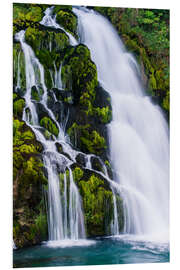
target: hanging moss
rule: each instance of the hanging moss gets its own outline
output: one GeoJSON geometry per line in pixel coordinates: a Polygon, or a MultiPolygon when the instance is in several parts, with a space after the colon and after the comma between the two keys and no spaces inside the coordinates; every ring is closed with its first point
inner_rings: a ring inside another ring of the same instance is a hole
{"type": "Polygon", "coordinates": [[[17,117],[22,118],[23,111],[25,104],[25,103],[24,99],[19,99],[14,102],[13,103],[13,115],[17,117]]]}
{"type": "Polygon", "coordinates": [[[98,84],[97,77],[97,72],[95,64],[91,61],[90,57],[90,53],[87,47],[83,45],[80,45],[75,48],[67,50],[67,55],[64,59],[64,63],[62,69],[62,80],[63,84],[67,90],[72,90],[73,92],[75,103],[78,103],[80,98],[81,98],[81,104],[85,109],[87,106],[87,99],[92,103],[95,99],[95,88],[98,84]],[[88,97],[87,98],[83,96],[84,93],[87,93],[88,97]],[[71,88],[73,89],[68,89],[71,88]],[[82,102],[84,101],[85,103],[82,102]]]}
{"type": "Polygon", "coordinates": [[[13,125],[13,218],[14,222],[13,227],[13,238],[15,243],[17,247],[21,247],[39,243],[42,241],[47,239],[47,220],[46,213],[44,207],[44,203],[42,203],[43,197],[43,186],[47,186],[47,180],[44,174],[44,167],[41,158],[42,147],[40,143],[36,141],[35,135],[29,127],[24,122],[14,118],[13,125]]]}
{"type": "Polygon", "coordinates": [[[68,130],[67,132],[71,139],[74,143],[76,146],[78,139],[78,144],[80,148],[84,152],[91,153],[99,155],[107,148],[105,138],[99,134],[96,130],[92,130],[90,125],[89,124],[85,125],[77,125],[75,122],[68,130]]]}
{"type": "Polygon", "coordinates": [[[107,232],[107,226],[106,228],[107,223],[110,224],[113,217],[113,204],[112,193],[110,190],[106,190],[104,187],[104,182],[101,178],[96,176],[93,173],[88,180],[89,181],[80,180],[79,183],[80,191],[82,196],[83,202],[83,206],[85,217],[85,222],[87,231],[87,235],[90,236],[105,235],[107,232]]]}
{"type": "Polygon", "coordinates": [[[58,128],[53,120],[48,117],[43,117],[40,121],[40,125],[46,129],[51,133],[55,135],[57,137],[59,133],[59,132],[58,128]]]}
{"type": "Polygon", "coordinates": [[[33,49],[37,57],[41,63],[42,64],[43,64],[45,68],[50,69],[54,69],[54,63],[56,64],[57,68],[59,68],[61,61],[60,57],[60,53],[63,49],[69,45],[69,39],[67,35],[61,30],[59,30],[52,28],[48,28],[44,29],[42,26],[38,25],[39,26],[28,27],[26,31],[25,36],[26,41],[33,49]]]}

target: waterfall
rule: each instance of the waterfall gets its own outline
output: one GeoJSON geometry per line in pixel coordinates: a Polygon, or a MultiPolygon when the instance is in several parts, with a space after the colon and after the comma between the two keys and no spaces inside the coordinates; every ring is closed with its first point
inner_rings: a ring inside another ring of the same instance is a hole
{"type": "MultiPolygon", "coordinates": [[[[49,242],[58,242],[67,239],[72,240],[85,239],[85,234],[84,219],[80,195],[74,181],[72,172],[70,167],[73,162],[72,160],[59,153],[56,148],[56,143],[58,142],[63,144],[63,149],[70,154],[70,156],[76,156],[76,152],[68,145],[66,141],[67,137],[52,111],[47,107],[47,101],[48,93],[44,78],[44,68],[36,57],[32,49],[25,41],[25,31],[23,30],[16,34],[16,40],[20,42],[25,59],[26,81],[26,90],[24,97],[26,104],[23,114],[23,120],[31,127],[35,134],[38,141],[40,141],[44,148],[43,155],[43,162],[48,174],[48,220],[49,242]],[[35,103],[31,100],[31,90],[34,85],[39,92],[39,85],[41,85],[43,89],[40,102],[45,109],[49,116],[55,123],[60,134],[52,140],[46,139],[44,135],[40,131],[42,128],[39,123],[39,119],[35,103]],[[59,174],[57,169],[59,166],[63,176],[64,191],[62,189],[60,183],[59,174]],[[68,193],[67,189],[68,181],[70,186],[68,193]],[[69,176],[66,176],[66,169],[69,173],[69,176]],[[27,115],[27,108],[31,112],[27,115]],[[67,205],[67,201],[69,201],[69,205],[67,205]]],[[[60,86],[61,82],[60,77],[54,82],[60,86]]],[[[61,66],[56,75],[60,75],[61,66]]],[[[65,122],[62,126],[66,125],[66,119],[65,122]]]]}
{"type": "MultiPolygon", "coordinates": [[[[74,7],[73,12],[78,16],[78,30],[80,39],[79,42],[87,45],[91,52],[91,56],[97,67],[99,80],[104,89],[110,93],[113,111],[113,120],[108,126],[109,139],[110,141],[111,160],[115,174],[115,180],[119,187],[124,203],[124,214],[125,218],[124,233],[136,235],[148,235],[152,235],[164,233],[168,239],[169,215],[169,151],[168,126],[159,107],[151,102],[150,98],[146,96],[140,80],[138,65],[132,55],[128,53],[117,33],[108,20],[96,12],[83,8],[74,7]]],[[[117,226],[115,225],[117,231],[117,226]]]]}

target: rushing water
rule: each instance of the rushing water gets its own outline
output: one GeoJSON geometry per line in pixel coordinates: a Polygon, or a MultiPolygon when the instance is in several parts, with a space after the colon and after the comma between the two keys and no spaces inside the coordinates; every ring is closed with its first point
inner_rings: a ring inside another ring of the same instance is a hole
{"type": "MultiPolygon", "coordinates": [[[[73,149],[69,144],[69,140],[65,132],[68,114],[63,123],[58,123],[53,113],[47,104],[48,93],[44,78],[44,69],[35,55],[32,49],[24,40],[25,31],[20,31],[15,37],[20,43],[25,58],[26,74],[26,92],[24,96],[26,103],[23,115],[23,119],[33,130],[37,138],[44,146],[43,161],[48,173],[48,219],[49,241],[39,246],[14,251],[14,267],[52,266],[75,265],[133,263],[154,262],[169,262],[168,228],[169,224],[169,160],[168,127],[159,107],[152,104],[150,99],[145,95],[139,77],[139,68],[133,56],[127,52],[119,37],[109,22],[103,17],[94,11],[83,8],[73,8],[73,12],[78,16],[78,22],[79,42],[55,21],[57,16],[53,15],[53,8],[47,8],[41,24],[63,30],[68,35],[70,44],[75,47],[80,42],[86,44],[91,52],[92,59],[97,65],[99,82],[110,93],[113,111],[113,120],[108,126],[110,142],[111,158],[115,178],[115,182],[109,179],[106,167],[101,159],[97,157],[102,166],[103,172],[93,170],[91,160],[94,155],[87,155],[73,149]],[[113,193],[114,215],[111,225],[111,233],[114,237],[86,240],[83,211],[79,191],[74,182],[71,166],[79,153],[85,155],[85,168],[100,174],[109,182],[113,193]],[[35,104],[31,98],[31,90],[35,85],[40,95],[39,84],[43,89],[40,102],[50,117],[56,123],[59,132],[58,136],[48,140],[41,131],[39,119],[35,104]],[[116,196],[117,192],[123,197],[125,218],[124,234],[120,235],[119,229],[116,196]],[[60,187],[57,166],[60,166],[63,173],[63,191],[60,187]],[[57,142],[61,144],[63,151],[72,158],[68,158],[57,151],[56,146],[57,142]]],[[[62,89],[61,74],[61,65],[58,70],[54,62],[54,71],[49,70],[54,88],[62,89]]],[[[20,78],[19,53],[18,58],[18,73],[17,88],[21,86],[20,78]]]]}
{"type": "Polygon", "coordinates": [[[159,107],[154,105],[145,94],[138,76],[139,70],[135,60],[126,50],[119,37],[109,22],[104,17],[93,11],[83,8],[74,8],[73,11],[78,17],[78,25],[80,42],[86,44],[90,50],[92,58],[97,66],[99,79],[104,88],[108,91],[111,97],[113,112],[113,120],[108,126],[110,142],[111,159],[115,174],[116,182],[120,184],[124,201],[125,221],[124,232],[139,235],[149,235],[149,241],[154,233],[155,236],[160,233],[168,242],[169,194],[169,155],[168,126],[159,107]]]}

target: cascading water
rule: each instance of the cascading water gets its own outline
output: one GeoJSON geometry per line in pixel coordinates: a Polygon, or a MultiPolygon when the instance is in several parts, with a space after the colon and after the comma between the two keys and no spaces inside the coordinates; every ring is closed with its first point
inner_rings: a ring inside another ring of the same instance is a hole
{"type": "MultiPolygon", "coordinates": [[[[66,136],[63,130],[57,121],[52,111],[47,107],[47,89],[44,80],[44,69],[35,55],[32,49],[25,41],[25,31],[21,31],[16,34],[16,39],[20,42],[25,58],[26,80],[26,91],[24,98],[26,102],[26,106],[23,113],[23,120],[31,127],[35,134],[37,139],[41,142],[44,148],[43,157],[43,161],[48,173],[48,218],[49,240],[55,242],[66,239],[75,240],[80,239],[84,239],[85,237],[84,219],[82,209],[80,195],[74,182],[72,172],[70,166],[72,164],[72,160],[68,159],[57,151],[55,144],[58,142],[62,143],[64,148],[68,151],[74,152],[66,142],[66,136]],[[38,114],[34,103],[31,98],[31,90],[34,86],[38,89],[39,85],[43,87],[43,92],[40,103],[43,105],[50,117],[56,124],[58,128],[59,134],[54,140],[47,140],[40,131],[41,128],[39,122],[38,114]],[[64,171],[64,191],[61,190],[59,183],[59,178],[57,170],[57,166],[60,166],[62,171],[64,171]],[[69,180],[70,192],[67,194],[67,183],[69,180]],[[69,177],[66,176],[66,169],[69,173],[69,177]],[[27,108],[31,112],[27,115],[27,108]],[[67,197],[69,201],[69,206],[67,206],[67,197]]],[[[58,84],[61,84],[59,77],[58,84]]]]}
{"type": "MultiPolygon", "coordinates": [[[[80,42],[88,46],[91,52],[92,59],[95,63],[97,67],[99,80],[106,91],[108,91],[111,97],[113,112],[113,120],[108,126],[110,142],[111,159],[115,175],[115,179],[118,185],[124,200],[124,212],[125,218],[124,233],[139,235],[148,235],[147,239],[151,240],[150,235],[158,235],[164,232],[163,237],[168,238],[169,214],[169,155],[168,126],[159,107],[153,104],[150,99],[145,94],[140,82],[138,66],[132,55],[127,52],[118,35],[108,20],[94,11],[83,8],[78,8],[74,7],[73,12],[78,16],[78,27],[80,42]]],[[[116,225],[116,231],[118,230],[116,225]]]]}

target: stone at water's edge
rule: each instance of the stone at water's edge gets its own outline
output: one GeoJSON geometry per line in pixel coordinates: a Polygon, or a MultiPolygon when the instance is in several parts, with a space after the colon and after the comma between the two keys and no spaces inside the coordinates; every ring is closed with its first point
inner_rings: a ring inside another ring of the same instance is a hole
{"type": "MultiPolygon", "coordinates": [[[[80,193],[82,197],[84,213],[85,217],[85,221],[87,236],[91,237],[98,236],[102,236],[111,234],[111,223],[113,219],[114,208],[113,201],[113,194],[109,183],[103,176],[96,172],[88,169],[84,169],[77,164],[73,164],[71,168],[73,172],[74,178],[79,188],[80,193]]],[[[116,195],[116,198],[118,201],[119,230],[122,231],[124,222],[122,200],[119,195],[116,195]]]]}

